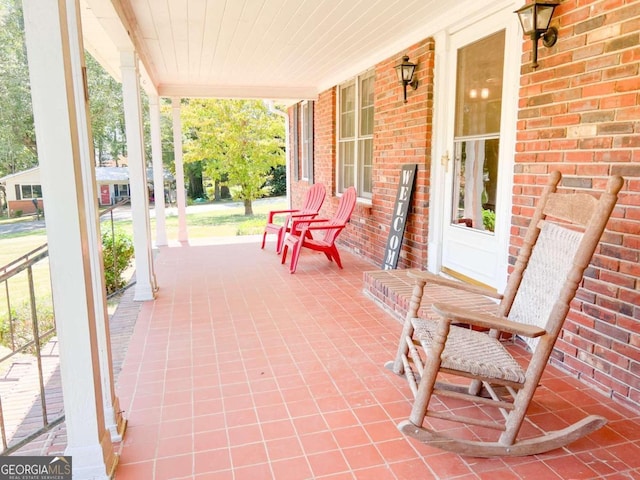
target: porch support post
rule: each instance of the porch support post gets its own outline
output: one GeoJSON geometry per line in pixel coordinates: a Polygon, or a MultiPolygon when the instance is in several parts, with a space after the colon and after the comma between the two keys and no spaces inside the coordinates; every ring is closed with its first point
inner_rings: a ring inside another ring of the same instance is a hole
{"type": "Polygon", "coordinates": [[[178,220],[179,224],[178,237],[179,242],[188,242],[188,236],[186,222],[186,201],[183,162],[182,140],[180,110],[180,98],[172,98],[173,126],[174,147],[175,157],[174,156],[176,175],[176,189],[178,212],[178,220]]]}
{"type": "Polygon", "coordinates": [[[130,185],[131,209],[132,215],[135,258],[136,281],[134,301],[145,301],[153,299],[156,288],[152,257],[146,168],[144,156],[142,111],[140,93],[138,63],[137,55],[132,51],[120,51],[124,111],[130,185]]]}
{"type": "Polygon", "coordinates": [[[99,268],[98,225],[96,215],[95,180],[87,183],[86,174],[94,167],[89,126],[87,122],[87,108],[83,64],[84,53],[77,0],[23,0],[23,6],[33,108],[44,201],[47,209],[47,229],[52,293],[59,345],[63,400],[66,418],[67,444],[65,455],[73,455],[74,479],[109,479],[115,469],[117,459],[105,421],[100,363],[99,324],[98,314],[105,304],[97,291],[103,271],[99,268]]]}
{"type": "Polygon", "coordinates": [[[156,246],[164,246],[168,245],[166,232],[165,211],[164,180],[164,172],[162,156],[159,97],[156,95],[149,95],[151,147],[152,151],[154,189],[154,203],[156,226],[156,246]]]}

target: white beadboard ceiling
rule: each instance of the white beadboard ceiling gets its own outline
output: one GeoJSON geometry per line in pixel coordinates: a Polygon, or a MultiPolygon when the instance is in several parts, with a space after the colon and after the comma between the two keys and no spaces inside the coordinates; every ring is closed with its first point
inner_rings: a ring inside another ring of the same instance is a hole
{"type": "Polygon", "coordinates": [[[465,20],[480,17],[500,6],[510,5],[513,1],[468,0],[81,0],[81,12],[85,47],[115,78],[119,79],[120,51],[135,48],[142,63],[142,84],[147,91],[170,97],[225,97],[291,99],[315,98],[318,93],[392,56],[397,56],[399,61],[404,49],[436,32],[465,20]]]}

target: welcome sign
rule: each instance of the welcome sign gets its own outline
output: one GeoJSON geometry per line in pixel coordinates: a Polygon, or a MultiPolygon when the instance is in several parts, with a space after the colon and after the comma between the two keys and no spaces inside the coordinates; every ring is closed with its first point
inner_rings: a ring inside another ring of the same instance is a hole
{"type": "Polygon", "coordinates": [[[385,270],[396,269],[404,235],[409,208],[411,204],[418,164],[408,164],[402,166],[399,185],[388,238],[382,268],[385,270]]]}

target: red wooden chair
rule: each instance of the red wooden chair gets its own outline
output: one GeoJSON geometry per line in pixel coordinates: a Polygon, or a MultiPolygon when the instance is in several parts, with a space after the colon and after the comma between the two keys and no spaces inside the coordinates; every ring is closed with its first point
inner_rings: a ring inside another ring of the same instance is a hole
{"type": "Polygon", "coordinates": [[[336,213],[332,219],[294,220],[290,234],[284,242],[281,263],[285,264],[288,248],[292,247],[292,255],[290,267],[290,272],[295,273],[302,247],[323,252],[330,261],[335,260],[338,267],[342,268],[340,257],[335,244],[336,239],[348,222],[356,204],[356,191],[354,187],[349,187],[342,195],[336,213]],[[315,238],[310,232],[324,232],[323,238],[315,238]]]}
{"type": "Polygon", "coordinates": [[[301,209],[278,210],[270,211],[266,225],[264,230],[261,248],[264,249],[267,234],[277,234],[276,252],[281,253],[284,240],[286,233],[290,231],[293,220],[298,219],[311,219],[317,216],[325,198],[326,194],[325,186],[321,183],[316,183],[308,189],[301,209]],[[275,215],[287,214],[285,221],[283,223],[275,222],[275,215]]]}

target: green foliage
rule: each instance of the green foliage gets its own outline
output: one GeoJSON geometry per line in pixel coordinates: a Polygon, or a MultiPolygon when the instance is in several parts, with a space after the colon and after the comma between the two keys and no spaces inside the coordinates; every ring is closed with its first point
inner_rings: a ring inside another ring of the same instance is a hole
{"type": "Polygon", "coordinates": [[[31,102],[30,87],[24,38],[24,23],[22,13],[22,4],[20,0],[0,0],[0,157],[0,176],[21,171],[36,165],[37,161],[37,152],[31,102]]]}
{"type": "MultiPolygon", "coordinates": [[[[9,348],[15,345],[16,350],[34,340],[33,329],[33,325],[30,301],[26,300],[11,310],[10,320],[7,315],[0,316],[0,344],[9,348]],[[13,344],[11,333],[13,327],[13,344]]],[[[38,323],[38,332],[40,336],[55,327],[55,322],[51,297],[36,298],[36,316],[38,323]]],[[[52,332],[44,337],[41,341],[41,345],[45,343],[56,333],[52,332]]],[[[35,352],[35,346],[30,346],[24,352],[34,354],[35,352]]]]}
{"type": "Polygon", "coordinates": [[[265,185],[269,190],[269,196],[279,196],[286,195],[286,169],[285,165],[278,165],[271,168],[271,170],[265,185]]]}
{"type": "Polygon", "coordinates": [[[14,211],[14,216],[17,217],[22,217],[23,213],[23,210],[19,209],[14,211]]]}
{"type": "Polygon", "coordinates": [[[126,281],[123,277],[124,271],[130,266],[134,253],[134,248],[130,237],[120,230],[116,230],[114,235],[109,231],[102,234],[104,272],[107,294],[109,295],[118,291],[126,285],[126,281]]]}
{"type": "Polygon", "coordinates": [[[101,166],[106,158],[117,160],[120,155],[126,155],[126,139],[124,117],[122,89],[121,84],[114,80],[91,55],[86,54],[85,59],[87,70],[87,82],[89,94],[89,103],[93,140],[98,162],[101,166]]]}
{"type": "Polygon", "coordinates": [[[486,209],[482,209],[482,213],[484,229],[493,232],[495,229],[495,212],[491,210],[486,209]]]}
{"type": "Polygon", "coordinates": [[[270,112],[262,101],[249,100],[189,99],[183,104],[182,115],[185,153],[184,158],[185,162],[202,161],[205,173],[214,181],[221,180],[226,173],[229,187],[239,187],[234,192],[234,199],[245,201],[245,215],[252,215],[251,202],[267,193],[265,186],[271,168],[284,163],[283,145],[284,141],[284,123],[282,118],[270,112]]]}

